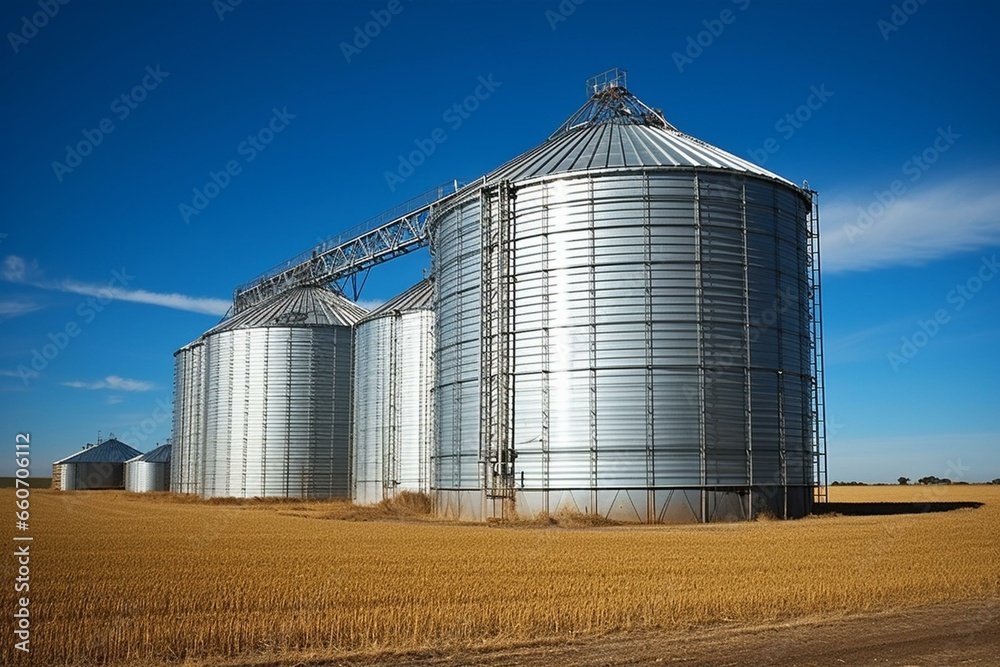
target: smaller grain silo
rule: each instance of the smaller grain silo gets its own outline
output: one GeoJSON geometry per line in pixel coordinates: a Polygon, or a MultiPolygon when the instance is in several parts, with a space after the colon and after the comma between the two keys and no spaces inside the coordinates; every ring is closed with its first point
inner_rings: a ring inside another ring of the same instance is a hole
{"type": "Polygon", "coordinates": [[[125,480],[125,490],[132,492],[170,491],[171,463],[171,445],[167,444],[158,447],[151,451],[125,462],[124,468],[125,480]]]}
{"type": "Polygon", "coordinates": [[[204,335],[204,428],[196,461],[201,481],[200,494],[206,497],[288,497],[317,498],[349,497],[349,457],[352,345],[352,326],[368,312],[330,289],[311,285],[293,288],[226,320],[204,335]]]}
{"type": "Polygon", "coordinates": [[[53,478],[52,487],[64,491],[78,490],[123,489],[125,485],[124,480],[124,463],[141,455],[139,451],[113,437],[97,445],[88,445],[81,451],[53,463],[53,478]]]}
{"type": "Polygon", "coordinates": [[[354,345],[354,383],[352,461],[352,499],[358,504],[372,504],[391,498],[401,491],[430,492],[430,460],[433,438],[434,333],[433,279],[426,279],[373,311],[356,326],[354,345]]]}

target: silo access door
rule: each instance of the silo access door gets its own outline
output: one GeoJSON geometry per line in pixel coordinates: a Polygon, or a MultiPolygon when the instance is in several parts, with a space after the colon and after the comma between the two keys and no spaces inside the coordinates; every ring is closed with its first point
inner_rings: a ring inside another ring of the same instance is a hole
{"type": "Polygon", "coordinates": [[[481,194],[481,388],[480,455],[485,503],[484,516],[488,518],[513,518],[515,510],[515,452],[512,441],[513,423],[513,389],[510,376],[512,349],[512,256],[511,239],[514,220],[515,190],[508,180],[484,187],[481,194]]]}

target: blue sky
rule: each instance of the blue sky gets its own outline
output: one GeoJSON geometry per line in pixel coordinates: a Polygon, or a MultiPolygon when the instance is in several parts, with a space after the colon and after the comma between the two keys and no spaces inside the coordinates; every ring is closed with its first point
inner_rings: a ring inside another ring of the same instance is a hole
{"type": "MultiPolygon", "coordinates": [[[[682,130],[819,191],[822,207],[830,477],[881,482],[928,475],[973,481],[1000,477],[1000,266],[1000,165],[995,103],[1000,61],[995,45],[1000,9],[992,2],[767,2],[760,0],[681,2],[540,1],[536,2],[295,2],[212,0],[101,3],[12,0],[0,8],[4,195],[0,203],[0,425],[12,449],[15,432],[32,432],[34,473],[44,475],[51,462],[110,432],[145,452],[169,437],[173,352],[218,321],[238,283],[441,182],[473,179],[542,141],[585,101],[584,81],[611,66],[627,68],[631,90],[682,130]],[[400,181],[385,175],[439,127],[434,151],[400,181]],[[445,113],[481,87],[481,78],[492,82],[475,110],[460,117],[445,113]]],[[[383,301],[418,280],[428,265],[427,252],[417,252],[373,270],[362,300],[383,301]]],[[[0,474],[12,474],[13,456],[0,458],[0,474]]]]}

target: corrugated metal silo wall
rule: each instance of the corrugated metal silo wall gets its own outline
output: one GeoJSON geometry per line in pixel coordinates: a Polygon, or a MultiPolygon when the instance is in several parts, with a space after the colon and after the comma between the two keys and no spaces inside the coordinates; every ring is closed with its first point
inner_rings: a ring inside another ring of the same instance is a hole
{"type": "Polygon", "coordinates": [[[185,493],[189,492],[184,488],[186,477],[182,468],[182,460],[188,448],[188,444],[183,438],[185,402],[186,398],[183,391],[184,383],[184,370],[186,358],[187,348],[180,348],[174,355],[173,398],[173,408],[171,438],[172,447],[171,470],[171,491],[185,493]]]}
{"type": "Polygon", "coordinates": [[[432,488],[437,513],[448,517],[482,521],[482,495],[483,483],[479,461],[480,325],[480,205],[478,197],[474,197],[460,203],[444,215],[431,230],[437,309],[437,341],[435,395],[435,449],[432,467],[432,488]]]}
{"type": "Polygon", "coordinates": [[[434,313],[429,310],[414,310],[407,312],[386,314],[361,323],[355,329],[355,366],[353,422],[352,499],[359,504],[377,503],[402,491],[429,492],[431,443],[433,439],[434,313]]]}
{"type": "Polygon", "coordinates": [[[97,462],[63,463],[63,490],[85,490],[124,489],[124,463],[97,462]]]}
{"type": "Polygon", "coordinates": [[[201,461],[203,442],[205,369],[203,363],[204,343],[196,342],[179,350],[175,355],[174,392],[174,407],[172,439],[173,446],[171,460],[171,491],[196,494],[201,492],[201,461]]]}
{"type": "MultiPolygon", "coordinates": [[[[779,516],[801,516],[810,509],[812,494],[812,434],[807,220],[809,204],[800,193],[781,183],[708,169],[580,175],[516,184],[515,223],[510,243],[510,345],[511,441],[516,446],[516,509],[522,517],[567,509],[638,521],[684,521],[738,518],[766,508],[779,516]]],[[[481,520],[496,510],[482,495],[484,473],[479,470],[480,281],[479,206],[470,204],[441,219],[435,230],[434,245],[439,294],[438,452],[435,475],[437,511],[445,516],[481,520]]]]}
{"type": "Polygon", "coordinates": [[[351,327],[264,327],[223,331],[207,337],[203,359],[206,369],[204,449],[202,453],[204,484],[201,491],[204,496],[258,497],[269,496],[298,497],[349,497],[348,460],[352,352],[351,327]]]}
{"type": "Polygon", "coordinates": [[[138,461],[126,462],[124,467],[125,483],[125,490],[132,492],[153,492],[170,490],[171,464],[159,462],[138,461]]]}

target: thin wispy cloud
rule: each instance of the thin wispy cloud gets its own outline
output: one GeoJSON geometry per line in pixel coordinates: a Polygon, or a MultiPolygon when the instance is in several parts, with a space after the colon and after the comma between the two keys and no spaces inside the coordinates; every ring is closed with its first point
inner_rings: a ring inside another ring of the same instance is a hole
{"type": "Polygon", "coordinates": [[[100,390],[107,389],[130,392],[139,392],[153,390],[156,386],[150,382],[125,378],[118,376],[112,375],[96,382],[70,381],[61,383],[62,386],[73,388],[92,390],[100,390]]]}
{"type": "Polygon", "coordinates": [[[994,188],[995,178],[984,176],[906,192],[884,207],[873,193],[848,197],[834,197],[834,203],[823,205],[821,212],[823,269],[832,273],[873,270],[895,266],[920,266],[932,261],[962,253],[1000,246],[1000,192],[994,188]]]}
{"type": "Polygon", "coordinates": [[[36,262],[30,262],[16,255],[10,255],[4,258],[2,278],[9,282],[26,285],[45,290],[76,294],[99,298],[146,304],[190,312],[219,316],[225,315],[231,305],[230,300],[206,297],[195,297],[177,293],[167,293],[153,292],[141,289],[130,289],[110,281],[105,284],[83,282],[70,279],[55,281],[44,278],[36,262]]]}
{"type": "Polygon", "coordinates": [[[0,301],[0,319],[11,318],[37,311],[41,309],[42,305],[35,302],[25,301],[0,301]]]}
{"type": "Polygon", "coordinates": [[[123,301],[148,304],[191,312],[220,316],[224,315],[232,304],[230,300],[200,297],[193,297],[176,293],[158,293],[139,289],[135,290],[89,284],[72,281],[66,281],[60,284],[60,290],[66,292],[101,298],[108,298],[123,301]]]}

